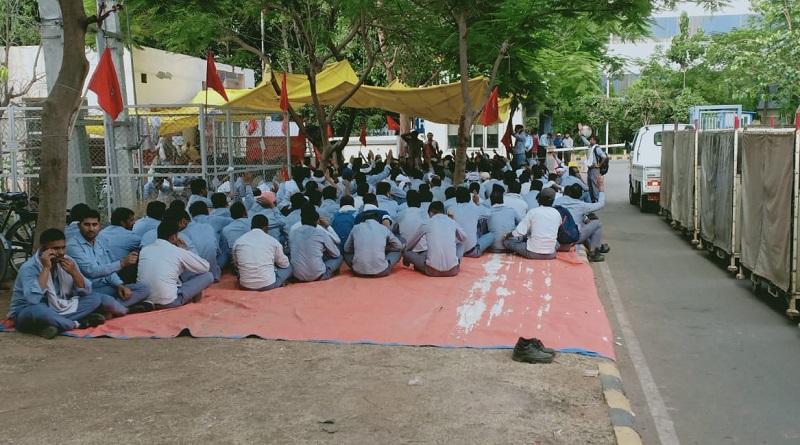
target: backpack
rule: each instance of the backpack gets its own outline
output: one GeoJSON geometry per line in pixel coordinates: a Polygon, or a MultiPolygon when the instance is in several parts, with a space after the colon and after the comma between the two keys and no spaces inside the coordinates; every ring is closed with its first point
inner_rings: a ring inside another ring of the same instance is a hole
{"type": "Polygon", "coordinates": [[[568,210],[561,206],[554,206],[561,216],[562,221],[558,229],[557,240],[559,244],[564,245],[577,243],[580,238],[580,233],[576,224],[572,216],[568,210]]]}
{"type": "MultiPolygon", "coordinates": [[[[607,159],[605,160],[607,161],[600,165],[599,170],[600,170],[600,174],[604,176],[605,175],[607,174],[609,167],[609,160],[607,159]]],[[[596,144],[594,151],[595,156],[595,160],[597,161],[602,158],[598,157],[596,149],[599,147],[596,144]]]]}

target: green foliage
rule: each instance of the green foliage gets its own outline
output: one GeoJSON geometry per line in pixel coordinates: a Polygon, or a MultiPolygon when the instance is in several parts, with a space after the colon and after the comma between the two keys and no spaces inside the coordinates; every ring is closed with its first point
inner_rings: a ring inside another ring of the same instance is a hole
{"type": "Polygon", "coordinates": [[[0,36],[0,47],[38,45],[41,39],[38,21],[38,4],[36,0],[3,0],[0,4],[0,36]]]}
{"type": "Polygon", "coordinates": [[[728,79],[731,85],[735,87],[733,93],[736,98],[755,98],[779,101],[784,112],[792,113],[800,101],[800,68],[797,63],[800,58],[800,48],[797,43],[800,39],[800,4],[796,2],[780,2],[765,0],[752,0],[752,9],[758,15],[749,28],[714,37],[713,43],[708,50],[708,62],[729,74],[728,79]]]}

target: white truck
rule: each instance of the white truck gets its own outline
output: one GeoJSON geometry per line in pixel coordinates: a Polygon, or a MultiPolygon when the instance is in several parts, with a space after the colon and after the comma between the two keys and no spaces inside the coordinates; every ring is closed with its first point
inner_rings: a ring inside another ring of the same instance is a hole
{"type": "MultiPolygon", "coordinates": [[[[675,131],[676,124],[658,124],[641,127],[637,132],[633,141],[629,146],[629,199],[630,203],[639,207],[642,212],[657,210],[659,206],[661,179],[661,148],[663,131],[675,131]]],[[[687,124],[678,124],[677,129],[681,130],[694,128],[687,124]]]]}

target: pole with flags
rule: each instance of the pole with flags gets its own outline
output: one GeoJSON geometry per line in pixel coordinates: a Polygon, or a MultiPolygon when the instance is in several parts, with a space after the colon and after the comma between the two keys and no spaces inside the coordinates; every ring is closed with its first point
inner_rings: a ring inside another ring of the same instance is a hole
{"type": "Polygon", "coordinates": [[[283,128],[286,138],[286,149],[287,159],[286,163],[287,167],[286,174],[286,181],[291,177],[291,168],[287,168],[291,165],[291,146],[289,118],[288,107],[289,103],[288,98],[288,94],[286,82],[287,75],[284,71],[281,84],[281,88],[279,105],[284,114],[283,119],[283,128]]]}
{"type": "MultiPolygon", "coordinates": [[[[223,84],[218,74],[212,53],[209,48],[207,51],[207,65],[205,91],[205,105],[203,110],[203,114],[207,113],[208,107],[208,89],[212,87],[227,103],[229,100],[223,84]]],[[[202,169],[202,173],[205,178],[207,175],[207,163],[206,158],[208,150],[207,151],[207,143],[205,147],[201,146],[202,169]],[[206,149],[204,154],[202,148],[206,149]]],[[[216,170],[217,154],[213,153],[215,168],[214,174],[216,175],[216,170]]],[[[201,133],[205,133],[205,127],[200,129],[201,133]]]]}

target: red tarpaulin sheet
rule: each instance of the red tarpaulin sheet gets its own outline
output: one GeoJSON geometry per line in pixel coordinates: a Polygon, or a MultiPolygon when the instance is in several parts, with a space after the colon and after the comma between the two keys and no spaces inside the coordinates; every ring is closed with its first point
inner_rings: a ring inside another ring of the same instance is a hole
{"type": "Polygon", "coordinates": [[[399,264],[389,277],[376,279],[356,278],[347,271],[329,281],[296,284],[263,293],[237,290],[234,277],[227,273],[220,282],[205,291],[201,302],[175,309],[132,315],[111,320],[96,328],[69,333],[81,337],[150,338],[176,337],[186,328],[194,337],[244,337],[252,335],[272,339],[453,347],[500,348],[513,347],[519,336],[539,338],[548,346],[570,352],[593,353],[614,359],[611,330],[604,310],[597,296],[591,268],[580,260],[574,252],[568,252],[551,261],[527,260],[514,255],[492,254],[476,259],[464,258],[460,275],[453,278],[429,278],[399,264]]]}

